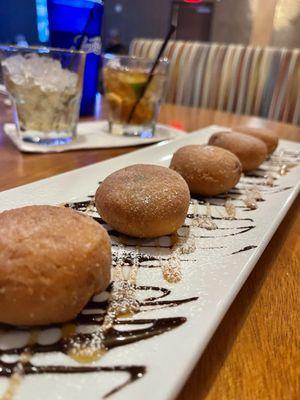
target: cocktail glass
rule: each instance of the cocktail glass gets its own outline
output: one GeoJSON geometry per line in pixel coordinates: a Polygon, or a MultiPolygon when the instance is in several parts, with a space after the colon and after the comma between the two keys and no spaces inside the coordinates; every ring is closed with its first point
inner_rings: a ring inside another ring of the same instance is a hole
{"type": "Polygon", "coordinates": [[[151,68],[153,64],[153,60],[128,56],[105,55],[104,59],[103,78],[104,78],[105,100],[108,105],[109,115],[109,129],[110,133],[115,135],[136,136],[150,138],[154,136],[156,124],[160,106],[164,96],[166,84],[169,62],[165,59],[160,60],[148,86],[147,82],[151,68]]]}

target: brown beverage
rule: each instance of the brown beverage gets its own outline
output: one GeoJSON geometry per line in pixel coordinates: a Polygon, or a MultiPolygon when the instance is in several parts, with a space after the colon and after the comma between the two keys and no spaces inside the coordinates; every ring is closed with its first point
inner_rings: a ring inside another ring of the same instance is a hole
{"type": "Polygon", "coordinates": [[[113,59],[107,62],[103,71],[105,91],[105,99],[109,106],[110,120],[110,131],[114,134],[123,134],[141,136],[143,132],[149,130],[153,133],[162,97],[164,92],[166,80],[166,74],[158,68],[152,80],[140,101],[132,114],[133,108],[143,92],[149,75],[149,70],[136,66],[130,67],[125,65],[121,65],[113,59]]]}

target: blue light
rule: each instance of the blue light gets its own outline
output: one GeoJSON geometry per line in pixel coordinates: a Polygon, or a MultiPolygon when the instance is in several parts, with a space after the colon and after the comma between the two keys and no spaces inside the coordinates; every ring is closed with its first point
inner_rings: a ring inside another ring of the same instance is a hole
{"type": "Polygon", "coordinates": [[[38,36],[40,41],[40,42],[44,43],[49,41],[49,34],[48,21],[47,0],[36,0],[37,21],[38,36]]]}

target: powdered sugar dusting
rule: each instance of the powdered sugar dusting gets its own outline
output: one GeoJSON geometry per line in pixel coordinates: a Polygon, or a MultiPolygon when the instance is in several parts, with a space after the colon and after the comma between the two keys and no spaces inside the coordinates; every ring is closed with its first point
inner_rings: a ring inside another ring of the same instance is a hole
{"type": "MultiPolygon", "coordinates": [[[[272,216],[272,212],[265,214],[263,209],[251,212],[243,202],[243,197],[250,192],[259,209],[262,192],[268,205],[269,198],[281,197],[281,201],[288,197],[283,194],[292,188],[293,180],[281,179],[273,164],[266,160],[259,170],[253,171],[241,179],[241,183],[227,194],[209,198],[209,206],[202,198],[194,199],[185,223],[173,237],[168,236],[154,240],[142,240],[124,237],[107,225],[95,211],[91,199],[69,205],[92,216],[111,233],[113,249],[113,269],[114,281],[103,296],[95,298],[74,323],[64,329],[64,336],[68,334],[68,340],[62,340],[52,353],[53,358],[55,351],[65,354],[69,348],[63,347],[74,336],[72,347],[76,361],[91,363],[92,367],[103,368],[97,363],[92,363],[121,343],[123,350],[118,352],[117,359],[115,350],[105,360],[103,376],[105,384],[111,383],[108,372],[124,372],[123,366],[128,367],[129,354],[133,370],[138,371],[135,376],[146,374],[146,366],[152,368],[152,349],[161,351],[161,343],[159,339],[146,341],[151,337],[165,333],[185,323],[187,317],[191,319],[200,314],[206,303],[217,306],[225,293],[232,296],[232,282],[241,272],[250,258],[247,254],[254,255],[255,249],[259,248],[262,233],[267,232],[260,220],[266,221],[266,215],[272,216]],[[217,230],[198,227],[193,221],[203,215],[219,225],[217,230]],[[274,188],[266,184],[266,174],[270,171],[274,177],[274,188]],[[230,211],[225,214],[227,197],[230,209],[233,204],[235,208],[235,216],[230,219],[230,211]],[[165,275],[164,280],[170,283],[181,282],[172,287],[166,284],[160,286],[161,275],[165,275]],[[146,365],[143,370],[136,370],[138,361],[146,365]],[[136,347],[123,345],[140,343],[144,342],[136,347]],[[124,366],[117,365],[117,369],[112,369],[118,362],[124,366]],[[97,331],[90,335],[93,328],[97,331]],[[174,313],[174,307],[178,307],[174,313]]],[[[46,368],[53,368],[51,372],[56,373],[57,366],[41,365],[26,366],[25,373],[44,373],[46,368]]],[[[174,334],[172,345],[186,334],[194,334],[186,324],[187,331],[180,336],[180,332],[174,334]]],[[[73,363],[68,373],[77,373],[86,368],[73,363]]],[[[155,355],[155,363],[160,362],[165,369],[164,355],[155,355]]],[[[202,331],[199,340],[205,338],[202,331]]],[[[299,154],[290,156],[296,159],[299,154]]],[[[239,286],[235,285],[233,289],[238,290],[239,286]]],[[[143,385],[147,388],[147,379],[143,385]]],[[[114,374],[112,381],[117,379],[114,374]]]]}

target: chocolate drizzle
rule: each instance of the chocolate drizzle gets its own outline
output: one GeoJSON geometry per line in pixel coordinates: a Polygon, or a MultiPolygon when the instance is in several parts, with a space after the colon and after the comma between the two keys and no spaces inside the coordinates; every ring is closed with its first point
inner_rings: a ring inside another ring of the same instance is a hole
{"type": "MultiPolygon", "coordinates": [[[[102,340],[106,352],[117,347],[124,346],[162,334],[178,327],[185,323],[186,318],[182,317],[137,319],[133,318],[121,318],[116,320],[113,327],[104,333],[102,340]],[[126,331],[119,330],[117,326],[127,326],[126,331]]],[[[23,346],[0,350],[0,376],[7,377],[12,377],[19,361],[6,362],[1,359],[5,355],[20,355],[26,352],[32,355],[43,353],[50,353],[59,352],[69,355],[74,343],[78,344],[85,343],[93,337],[93,333],[76,333],[70,336],[62,336],[59,340],[54,343],[46,345],[36,342],[27,344],[23,346]]],[[[128,380],[124,383],[116,387],[104,396],[104,399],[115,393],[129,384],[143,377],[146,372],[146,367],[137,365],[124,366],[120,365],[111,367],[89,366],[81,365],[74,367],[58,365],[37,366],[27,361],[23,366],[23,371],[24,375],[41,374],[61,374],[66,373],[70,374],[101,372],[126,372],[129,376],[128,380]]],[[[147,310],[153,310],[159,308],[174,307],[186,303],[197,300],[197,297],[182,299],[165,299],[171,295],[171,290],[163,287],[151,286],[139,286],[135,288],[143,293],[153,292],[157,295],[148,297],[140,301],[141,313],[147,310]]],[[[107,300],[98,300],[94,298],[87,305],[77,318],[69,324],[80,327],[85,326],[95,327],[100,326],[103,321],[108,304],[107,300]]],[[[52,328],[60,328],[63,333],[63,325],[56,324],[51,326],[44,327],[40,327],[40,331],[46,330],[52,328]]],[[[15,328],[1,325],[1,328],[6,331],[16,330],[15,328]]],[[[19,329],[23,332],[30,331],[24,327],[19,329]]],[[[111,284],[107,290],[109,294],[111,288],[111,284]]]]}
{"type": "MultiPolygon", "coordinates": [[[[248,221],[253,222],[255,221],[251,218],[234,218],[229,220],[233,221],[248,221]]],[[[229,218],[225,216],[226,217],[220,217],[212,216],[210,217],[214,220],[218,220],[220,221],[224,220],[228,220],[230,219],[229,218]]],[[[187,214],[187,216],[188,219],[192,219],[196,217],[197,217],[197,215],[191,213],[187,214]]],[[[183,227],[187,227],[189,225],[183,225],[183,227]]]]}
{"type": "Polygon", "coordinates": [[[67,203],[66,202],[65,207],[74,209],[75,210],[83,212],[86,212],[88,207],[93,206],[94,206],[94,200],[92,199],[90,200],[83,201],[77,202],[73,202],[67,203]]]}
{"type": "Polygon", "coordinates": [[[233,255],[247,251],[249,251],[249,250],[257,248],[259,246],[254,245],[251,245],[247,246],[239,250],[232,253],[230,254],[233,255]]]}
{"type": "MultiPolygon", "coordinates": [[[[157,336],[174,329],[180,326],[186,322],[186,318],[182,317],[160,318],[132,318],[122,318],[116,319],[113,327],[103,333],[102,342],[106,352],[118,347],[127,345],[157,336]],[[127,330],[119,330],[118,326],[126,326],[127,330]]],[[[12,347],[4,350],[0,350],[0,376],[7,377],[11,377],[19,361],[8,362],[2,360],[3,355],[20,355],[26,352],[32,355],[43,353],[52,353],[59,352],[69,355],[74,343],[78,345],[85,343],[92,338],[94,330],[90,333],[84,333],[80,332],[72,335],[63,336],[54,343],[45,345],[37,342],[29,343],[24,346],[16,347],[12,347]]],[[[24,375],[37,374],[57,374],[68,373],[75,374],[79,373],[108,372],[125,372],[129,375],[129,379],[121,385],[115,388],[104,396],[104,399],[131,383],[143,377],[146,372],[146,367],[137,365],[125,366],[119,365],[111,367],[89,366],[82,365],[74,366],[49,365],[45,366],[40,365],[36,366],[30,362],[26,362],[23,366],[24,375]]],[[[197,300],[197,297],[182,299],[165,299],[171,295],[171,290],[163,287],[149,286],[137,286],[136,289],[142,293],[155,293],[155,296],[149,296],[140,301],[140,312],[162,308],[179,306],[182,304],[197,300]]],[[[86,307],[75,320],[69,324],[75,327],[90,326],[91,328],[100,326],[103,321],[108,304],[108,300],[98,300],[95,298],[88,303],[86,307]]],[[[60,328],[62,333],[64,326],[57,324],[52,326],[40,327],[40,331],[47,330],[51,328],[60,328]]],[[[15,328],[3,325],[1,328],[6,331],[10,331],[15,328]]],[[[20,329],[22,332],[31,331],[25,327],[20,329]]],[[[106,291],[110,292],[112,284],[106,291]]]]}
{"type": "MultiPolygon", "coordinates": [[[[259,169],[243,176],[238,185],[227,193],[207,199],[200,196],[194,196],[185,223],[178,232],[175,240],[182,244],[192,230],[193,238],[201,239],[200,246],[197,244],[197,250],[213,250],[226,249],[226,241],[221,245],[217,242],[219,238],[228,238],[247,233],[255,228],[254,219],[237,216],[239,211],[253,211],[244,204],[243,199],[249,191],[261,192],[264,196],[283,192],[292,188],[280,186],[279,176],[288,171],[291,166],[300,161],[300,152],[285,151],[277,156],[271,158],[259,169]],[[222,226],[222,221],[226,221],[226,226],[222,226]],[[233,211],[229,213],[229,204],[233,211]],[[216,239],[215,244],[211,239],[216,239]]],[[[197,300],[197,297],[174,299],[171,290],[167,287],[141,285],[133,284],[133,289],[140,295],[137,299],[138,307],[134,315],[117,316],[110,327],[106,330],[101,331],[101,344],[105,353],[109,352],[116,348],[152,338],[182,326],[187,321],[184,316],[157,318],[141,318],[148,311],[177,307],[197,300]]],[[[32,355],[60,352],[70,357],[75,344],[79,347],[83,344],[91,342],[94,334],[98,332],[109,310],[109,298],[113,283],[107,290],[107,297],[93,298],[75,320],[70,323],[72,334],[66,334],[65,326],[60,324],[44,327],[35,328],[39,334],[51,328],[60,328],[61,337],[52,344],[41,344],[38,340],[38,334],[31,335],[35,338],[23,346],[0,350],[0,376],[9,378],[13,375],[23,353],[32,355]],[[13,357],[11,363],[8,357],[13,357]]],[[[171,262],[174,255],[174,237],[170,236],[153,241],[128,238],[109,227],[97,213],[93,195],[82,201],[66,203],[65,206],[90,215],[107,229],[113,240],[113,266],[115,271],[121,263],[125,268],[148,269],[161,268],[162,263],[171,262]],[[118,253],[122,245],[122,256],[118,253]]],[[[35,365],[30,358],[22,364],[23,375],[54,374],[105,373],[127,373],[128,379],[104,395],[105,399],[128,385],[143,377],[146,373],[146,365],[118,365],[112,366],[84,365],[35,365]]],[[[193,260],[188,251],[182,251],[178,256],[181,262],[197,262],[197,256],[193,260]]],[[[256,244],[247,246],[226,255],[231,256],[257,248],[256,244]]],[[[17,332],[15,328],[2,325],[1,330],[17,332]]],[[[18,331],[31,332],[29,328],[23,327],[18,331]]],[[[261,197],[257,196],[256,202],[266,201],[261,197]]]]}
{"type": "MultiPolygon", "coordinates": [[[[105,366],[82,366],[78,367],[68,366],[55,365],[43,366],[36,366],[29,362],[23,365],[25,375],[55,374],[64,374],[93,373],[98,373],[102,372],[106,373],[110,372],[119,373],[126,373],[130,376],[123,384],[119,385],[104,395],[103,399],[107,398],[114,394],[126,386],[130,384],[143,377],[146,372],[146,368],[143,366],[115,366],[111,367],[105,366]]],[[[13,372],[17,365],[17,362],[8,363],[6,362],[0,361],[0,376],[7,377],[12,376],[13,372]]]]}
{"type": "MultiPolygon", "coordinates": [[[[186,318],[182,317],[175,317],[171,318],[149,319],[120,319],[115,322],[115,325],[151,325],[144,328],[133,329],[129,329],[125,331],[120,331],[114,327],[107,331],[102,339],[104,347],[108,351],[117,347],[123,346],[156,336],[171,330],[181,325],[186,322],[186,318]]],[[[0,357],[4,354],[9,355],[20,355],[26,350],[31,354],[61,352],[68,355],[74,343],[79,344],[85,343],[88,340],[92,339],[94,333],[79,333],[68,337],[63,337],[55,343],[47,345],[35,343],[21,347],[11,348],[4,350],[0,350],[0,357]]],[[[80,321],[75,321],[75,324],[86,325],[90,325],[92,326],[100,322],[103,317],[98,318],[95,315],[91,316],[87,314],[85,315],[81,315],[80,321]]],[[[195,300],[195,298],[191,299],[186,299],[186,302],[195,300]]],[[[176,305],[176,301],[170,303],[176,305]]],[[[164,304],[171,304],[168,302],[164,302],[164,304]]],[[[156,302],[149,303],[156,305],[156,302]]],[[[2,360],[0,361],[0,369],[1,367],[2,360]]],[[[182,299],[179,304],[183,303],[182,299]]]]}

